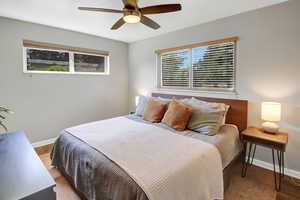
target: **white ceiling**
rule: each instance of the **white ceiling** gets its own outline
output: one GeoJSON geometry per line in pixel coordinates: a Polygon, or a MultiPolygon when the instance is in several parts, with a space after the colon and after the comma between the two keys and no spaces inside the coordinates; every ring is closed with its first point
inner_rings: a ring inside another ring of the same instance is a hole
{"type": "Polygon", "coordinates": [[[264,7],[283,2],[288,0],[150,0],[139,0],[139,7],[159,4],[176,3],[181,3],[183,7],[182,11],[174,13],[155,15],[147,15],[161,25],[160,30],[153,30],[141,24],[127,24],[115,31],[110,30],[110,27],[122,16],[119,14],[81,11],[77,9],[78,6],[112,8],[117,9],[123,9],[122,0],[0,0],[0,16],[2,16],[61,28],[90,34],[127,42],[132,42],[144,39],[180,29],[192,26],[210,21],[248,11],[264,7]]]}

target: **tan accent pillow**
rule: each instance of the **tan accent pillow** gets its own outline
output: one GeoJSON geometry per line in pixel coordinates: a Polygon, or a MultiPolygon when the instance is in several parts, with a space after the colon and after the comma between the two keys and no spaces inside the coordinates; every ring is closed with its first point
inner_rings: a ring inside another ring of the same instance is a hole
{"type": "Polygon", "coordinates": [[[167,112],[166,112],[162,121],[162,122],[179,131],[181,131],[185,130],[190,119],[192,115],[193,111],[194,110],[190,107],[176,101],[177,100],[171,100],[173,101],[169,104],[167,112]]]}
{"type": "Polygon", "coordinates": [[[143,119],[154,123],[160,123],[167,109],[167,105],[168,104],[153,100],[149,100],[148,104],[144,111],[143,119]]]}

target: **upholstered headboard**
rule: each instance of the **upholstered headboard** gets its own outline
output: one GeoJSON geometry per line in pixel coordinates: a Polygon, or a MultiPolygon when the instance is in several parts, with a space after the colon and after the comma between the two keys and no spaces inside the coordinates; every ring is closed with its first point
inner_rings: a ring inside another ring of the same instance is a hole
{"type": "Polygon", "coordinates": [[[235,124],[238,128],[240,132],[246,129],[247,127],[248,104],[248,100],[225,99],[214,98],[200,97],[194,96],[176,95],[170,94],[152,93],[153,98],[154,97],[171,98],[179,99],[188,98],[189,98],[193,97],[200,100],[211,102],[223,103],[230,106],[226,119],[226,123],[231,124],[235,124]]]}

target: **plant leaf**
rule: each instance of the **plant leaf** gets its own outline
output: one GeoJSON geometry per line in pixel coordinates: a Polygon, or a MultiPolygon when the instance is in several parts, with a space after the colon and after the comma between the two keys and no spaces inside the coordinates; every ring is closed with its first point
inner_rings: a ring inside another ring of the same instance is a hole
{"type": "Polygon", "coordinates": [[[0,115],[0,118],[4,119],[6,118],[2,115],[0,115]]]}
{"type": "Polygon", "coordinates": [[[13,113],[10,109],[6,108],[0,106],[0,114],[2,112],[10,114],[14,114],[13,113]]]}
{"type": "Polygon", "coordinates": [[[0,121],[0,126],[4,128],[5,131],[8,131],[7,127],[0,121]]]}

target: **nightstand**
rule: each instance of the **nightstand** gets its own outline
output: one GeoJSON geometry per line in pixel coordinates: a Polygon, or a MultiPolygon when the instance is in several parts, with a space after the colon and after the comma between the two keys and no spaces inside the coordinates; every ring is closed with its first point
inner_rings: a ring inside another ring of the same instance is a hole
{"type": "Polygon", "coordinates": [[[256,145],[264,146],[271,149],[272,151],[273,168],[274,172],[275,188],[279,192],[281,188],[281,182],[284,176],[284,155],[288,141],[288,134],[283,132],[279,132],[274,134],[265,133],[262,129],[255,127],[249,127],[241,133],[241,138],[243,146],[243,158],[242,173],[242,177],[246,177],[247,169],[248,165],[252,165],[256,150],[256,145]],[[279,168],[279,173],[276,172],[276,160],[274,150],[277,154],[277,161],[279,168]],[[249,143],[248,154],[247,156],[247,147],[249,143]]]}

